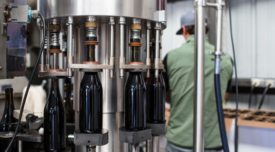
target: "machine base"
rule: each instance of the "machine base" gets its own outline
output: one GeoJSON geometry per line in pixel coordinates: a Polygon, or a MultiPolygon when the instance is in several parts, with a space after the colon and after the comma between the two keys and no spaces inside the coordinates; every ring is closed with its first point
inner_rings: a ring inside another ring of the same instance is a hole
{"type": "Polygon", "coordinates": [[[165,121],[161,123],[148,123],[147,121],[146,126],[152,129],[152,135],[158,135],[165,134],[166,130],[166,121],[165,121]]]}
{"type": "Polygon", "coordinates": [[[94,133],[90,134],[86,133],[82,133],[78,130],[79,131],[75,131],[74,136],[74,144],[77,145],[83,145],[87,146],[91,145],[96,146],[100,146],[104,145],[108,143],[108,131],[105,129],[101,129],[103,130],[99,133],[94,133]]]}
{"type": "Polygon", "coordinates": [[[121,142],[129,143],[130,144],[134,144],[144,141],[152,139],[152,137],[151,128],[146,127],[144,130],[135,131],[127,130],[126,131],[125,127],[120,127],[119,132],[119,138],[121,142]]]}

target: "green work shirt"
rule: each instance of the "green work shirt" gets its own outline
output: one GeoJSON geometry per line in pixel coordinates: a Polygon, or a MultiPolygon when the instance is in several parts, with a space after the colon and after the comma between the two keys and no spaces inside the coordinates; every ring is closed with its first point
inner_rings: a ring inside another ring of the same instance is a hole
{"type": "MultiPolygon", "coordinates": [[[[179,48],[172,51],[168,53],[167,58],[166,65],[167,73],[171,95],[171,113],[168,125],[166,134],[167,140],[171,143],[181,147],[189,148],[193,147],[193,119],[194,83],[194,56],[195,36],[191,34],[186,41],[186,43],[179,48]]],[[[215,47],[209,43],[208,37],[205,37],[205,81],[204,112],[204,143],[205,149],[211,149],[218,148],[222,146],[222,144],[220,136],[218,120],[216,108],[216,103],[214,85],[214,61],[210,60],[214,58],[214,56],[209,54],[210,52],[214,52],[215,47]]],[[[220,77],[221,83],[222,95],[223,100],[226,92],[228,82],[232,76],[232,63],[231,59],[229,55],[222,56],[221,66],[222,72],[220,77]]]]}

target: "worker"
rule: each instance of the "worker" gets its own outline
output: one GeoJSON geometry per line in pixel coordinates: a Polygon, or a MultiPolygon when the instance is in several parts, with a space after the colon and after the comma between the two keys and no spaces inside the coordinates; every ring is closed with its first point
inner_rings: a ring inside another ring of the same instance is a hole
{"type": "MultiPolygon", "coordinates": [[[[194,117],[193,113],[194,99],[194,77],[195,39],[195,16],[194,11],[190,11],[181,16],[181,29],[176,33],[184,36],[186,43],[179,48],[169,52],[166,56],[163,62],[167,73],[163,73],[163,74],[166,85],[166,102],[171,104],[169,123],[168,124],[166,135],[167,141],[166,152],[191,152],[193,147],[193,127],[194,117]]],[[[209,39],[205,35],[205,68],[204,109],[204,147],[206,152],[214,152],[222,150],[222,144],[219,130],[219,126],[217,114],[214,84],[214,62],[210,59],[215,58],[209,53],[215,51],[215,47],[209,43],[209,39]]],[[[221,63],[221,88],[223,99],[225,96],[228,83],[232,76],[232,63],[229,55],[223,55],[221,63]]],[[[207,25],[207,19],[205,18],[206,21],[205,26],[205,33],[207,34],[209,29],[207,25]]]]}

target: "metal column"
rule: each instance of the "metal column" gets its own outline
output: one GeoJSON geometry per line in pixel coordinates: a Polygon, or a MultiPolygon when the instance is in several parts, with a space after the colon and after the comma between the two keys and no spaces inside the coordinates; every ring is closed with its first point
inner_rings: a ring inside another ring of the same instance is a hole
{"type": "Polygon", "coordinates": [[[205,16],[204,18],[205,12],[204,8],[205,4],[205,0],[196,0],[194,1],[195,11],[195,61],[194,88],[194,121],[193,144],[194,142],[193,148],[195,152],[203,152],[204,150],[204,64],[205,34],[205,16]]]}
{"type": "Polygon", "coordinates": [[[159,152],[159,136],[157,136],[153,135],[152,138],[152,150],[153,148],[152,152],[159,152]]]}

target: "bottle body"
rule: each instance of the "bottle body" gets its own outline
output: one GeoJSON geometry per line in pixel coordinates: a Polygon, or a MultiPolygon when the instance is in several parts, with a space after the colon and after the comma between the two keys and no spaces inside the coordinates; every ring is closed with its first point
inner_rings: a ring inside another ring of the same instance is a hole
{"type": "MultiPolygon", "coordinates": [[[[9,123],[16,123],[17,121],[13,116],[13,112],[15,108],[14,109],[13,94],[13,90],[12,88],[8,88],[6,89],[5,90],[5,103],[4,112],[2,116],[1,123],[7,123],[4,125],[0,125],[0,132],[2,132],[15,131],[14,126],[16,125],[9,125],[9,123]]],[[[5,152],[6,148],[7,148],[10,141],[11,140],[0,140],[0,152],[5,152]]],[[[16,150],[16,146],[15,141],[14,143],[11,147],[8,152],[11,152],[16,150]]]]}
{"type": "MultiPolygon", "coordinates": [[[[13,117],[13,112],[15,108],[14,109],[13,94],[13,90],[12,88],[9,88],[5,89],[5,106],[3,115],[1,121],[1,123],[14,123],[18,121],[13,117]]],[[[0,131],[14,131],[12,125],[1,125],[1,127],[0,131]]]]}
{"type": "Polygon", "coordinates": [[[71,93],[72,95],[71,90],[72,86],[71,85],[71,79],[69,78],[65,78],[64,89],[64,98],[66,113],[66,122],[69,123],[74,123],[75,115],[75,113],[73,109],[73,105],[71,99],[71,93]]]}
{"type": "Polygon", "coordinates": [[[147,94],[146,98],[147,103],[146,108],[146,118],[147,122],[154,123],[160,123],[165,121],[165,83],[161,72],[159,73],[159,77],[157,78],[155,78],[154,70],[151,70],[150,78],[147,79],[146,84],[147,94]]]}
{"type": "Polygon", "coordinates": [[[50,90],[48,100],[47,102],[44,109],[44,147],[45,151],[53,152],[61,150],[64,150],[66,147],[66,113],[65,109],[60,93],[58,85],[58,79],[52,79],[51,92],[50,90]]]}
{"type": "Polygon", "coordinates": [[[81,132],[89,133],[93,133],[100,132],[102,129],[103,106],[102,99],[102,86],[99,78],[96,72],[86,72],[81,82],[80,87],[80,107],[79,116],[79,127],[81,132]]]}
{"type": "Polygon", "coordinates": [[[141,130],[145,128],[146,127],[145,114],[146,94],[146,88],[144,80],[142,74],[137,72],[130,72],[128,79],[125,86],[125,128],[129,130],[141,130]]]}

